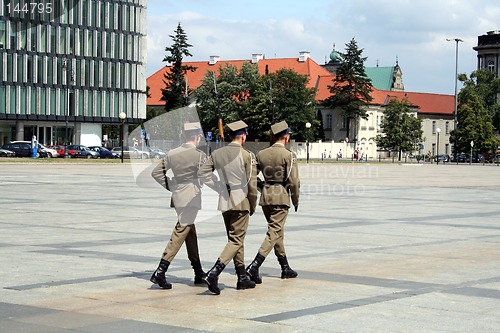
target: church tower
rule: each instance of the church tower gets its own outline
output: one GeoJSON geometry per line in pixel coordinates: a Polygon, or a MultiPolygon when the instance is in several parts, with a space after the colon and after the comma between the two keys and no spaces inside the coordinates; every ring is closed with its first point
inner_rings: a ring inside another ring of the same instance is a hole
{"type": "Polygon", "coordinates": [[[500,58],[500,30],[493,31],[489,31],[486,35],[482,35],[478,37],[478,45],[472,48],[477,52],[478,64],[477,62],[478,68],[476,69],[487,69],[494,73],[498,78],[500,75],[500,68],[499,64],[500,58]]]}

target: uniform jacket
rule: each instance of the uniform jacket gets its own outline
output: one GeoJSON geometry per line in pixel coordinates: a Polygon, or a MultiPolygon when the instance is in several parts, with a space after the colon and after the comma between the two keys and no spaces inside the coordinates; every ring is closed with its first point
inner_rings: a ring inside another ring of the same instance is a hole
{"type": "Polygon", "coordinates": [[[211,176],[214,171],[217,171],[219,178],[219,200],[218,209],[223,212],[229,210],[246,210],[250,212],[254,212],[256,207],[257,199],[257,172],[255,155],[237,143],[231,143],[226,146],[213,151],[211,155],[201,167],[198,173],[201,180],[209,186],[213,188],[216,184],[211,176]]]}
{"type": "Polygon", "coordinates": [[[191,144],[183,144],[180,147],[170,150],[166,157],[152,171],[151,176],[161,185],[172,192],[171,207],[175,207],[179,208],[186,207],[191,207],[201,209],[201,183],[197,175],[200,167],[207,158],[206,154],[191,144]],[[167,170],[172,170],[173,176],[172,178],[167,177],[167,170]]]}
{"type": "Polygon", "coordinates": [[[270,205],[285,205],[290,207],[290,196],[293,205],[297,208],[299,201],[299,195],[300,183],[298,173],[298,169],[295,154],[286,148],[283,144],[276,143],[271,146],[260,151],[257,155],[258,168],[264,177],[264,181],[259,205],[263,206],[270,205]]]}

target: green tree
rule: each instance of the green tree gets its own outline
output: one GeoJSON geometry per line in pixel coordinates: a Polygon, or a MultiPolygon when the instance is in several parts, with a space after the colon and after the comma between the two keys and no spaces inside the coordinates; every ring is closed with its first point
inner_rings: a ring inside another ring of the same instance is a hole
{"type": "Polygon", "coordinates": [[[498,143],[494,135],[494,129],[492,120],[493,116],[491,111],[488,110],[488,105],[492,111],[496,104],[492,96],[491,87],[483,80],[489,76],[486,71],[481,70],[473,72],[468,79],[465,74],[460,74],[459,79],[464,83],[464,87],[460,92],[458,96],[457,120],[458,124],[456,129],[450,134],[450,141],[454,146],[454,153],[469,152],[471,140],[474,142],[474,149],[482,153],[495,148],[498,143]]]}
{"type": "Polygon", "coordinates": [[[354,138],[351,138],[351,121],[357,124],[358,118],[368,119],[366,107],[372,99],[370,94],[373,89],[370,80],[365,73],[364,64],[367,58],[362,56],[363,49],[359,49],[353,37],[350,42],[346,44],[345,53],[339,52],[340,58],[340,64],[338,68],[332,85],[328,87],[332,95],[323,101],[324,106],[334,109],[338,107],[342,109],[344,115],[347,119],[347,137],[351,139],[356,139],[356,133],[354,133],[354,138]]]}
{"type": "Polygon", "coordinates": [[[244,63],[239,71],[236,66],[228,64],[219,67],[219,76],[217,77],[215,71],[208,71],[202,80],[202,84],[196,89],[195,94],[199,112],[200,120],[204,129],[211,131],[216,135],[220,135],[218,124],[219,117],[226,123],[240,119],[243,107],[247,99],[253,88],[254,82],[259,75],[257,66],[249,63],[244,63]]]}
{"type": "Polygon", "coordinates": [[[165,51],[169,53],[164,57],[163,62],[166,62],[169,69],[164,75],[165,88],[162,90],[163,98],[166,102],[165,106],[165,110],[169,111],[187,105],[187,97],[189,93],[186,89],[186,84],[185,77],[187,72],[194,72],[196,67],[189,65],[183,65],[184,57],[191,57],[192,55],[188,49],[193,46],[189,44],[187,36],[179,22],[174,35],[169,35],[173,42],[171,46],[165,48],[165,51]]]}
{"type": "Polygon", "coordinates": [[[307,88],[308,76],[300,75],[290,69],[281,69],[276,72],[261,76],[256,65],[248,63],[244,63],[239,71],[235,66],[227,65],[219,67],[219,74],[217,78],[215,72],[209,71],[204,77],[201,85],[195,93],[202,125],[207,129],[218,134],[217,121],[219,114],[226,123],[243,118],[250,127],[249,140],[259,139],[267,142],[270,137],[270,126],[274,118],[275,122],[286,120],[294,132],[294,136],[298,141],[305,138],[304,131],[306,122],[311,122],[316,132],[320,124],[315,115],[314,89],[307,88]]]}
{"type": "Polygon", "coordinates": [[[310,139],[318,137],[318,132],[321,124],[316,117],[315,104],[315,94],[314,89],[306,87],[310,78],[305,75],[301,75],[290,69],[283,68],[275,72],[261,76],[256,85],[256,90],[249,100],[248,106],[245,110],[245,119],[250,119],[255,120],[254,124],[255,128],[253,139],[268,140],[270,126],[273,122],[286,121],[292,130],[293,134],[293,138],[299,141],[304,141],[306,138],[305,124],[309,121],[312,125],[312,130],[310,133],[310,139]]]}
{"type": "Polygon", "coordinates": [[[410,152],[415,150],[416,143],[420,142],[423,134],[421,120],[411,114],[411,105],[407,100],[391,99],[384,112],[384,117],[381,123],[382,135],[377,135],[376,141],[379,148],[391,149],[398,152],[398,159],[401,160],[402,152],[410,152]]]}

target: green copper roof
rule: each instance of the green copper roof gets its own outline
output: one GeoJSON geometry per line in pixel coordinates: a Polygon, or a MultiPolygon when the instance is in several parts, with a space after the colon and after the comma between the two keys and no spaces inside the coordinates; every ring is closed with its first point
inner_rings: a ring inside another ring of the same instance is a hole
{"type": "Polygon", "coordinates": [[[366,75],[370,78],[372,82],[372,86],[378,89],[383,90],[391,90],[393,83],[394,71],[394,67],[365,67],[365,71],[366,75]]]}

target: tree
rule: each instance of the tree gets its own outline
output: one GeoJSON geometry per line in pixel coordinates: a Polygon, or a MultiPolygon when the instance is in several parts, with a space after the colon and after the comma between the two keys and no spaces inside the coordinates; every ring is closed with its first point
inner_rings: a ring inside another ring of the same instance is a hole
{"type": "Polygon", "coordinates": [[[193,46],[187,43],[188,39],[180,23],[179,23],[175,32],[175,35],[169,35],[174,43],[170,46],[165,48],[165,51],[170,53],[164,57],[163,62],[167,62],[167,66],[169,66],[169,70],[164,75],[164,79],[165,87],[162,91],[163,97],[166,103],[164,108],[168,111],[182,107],[187,105],[187,97],[189,93],[185,78],[188,71],[189,72],[194,72],[196,67],[189,65],[183,65],[183,61],[184,57],[192,56],[188,48],[193,46]]]}
{"type": "Polygon", "coordinates": [[[202,126],[218,134],[217,121],[219,114],[226,123],[243,118],[250,128],[248,139],[268,141],[270,137],[270,127],[274,117],[275,122],[286,120],[294,133],[294,137],[298,140],[305,139],[304,130],[306,121],[312,123],[316,131],[320,125],[315,115],[314,89],[307,88],[308,76],[300,75],[289,69],[281,69],[276,72],[260,76],[257,65],[244,63],[239,71],[235,66],[227,65],[219,67],[219,74],[217,78],[215,72],[207,72],[200,87],[195,91],[202,126]],[[217,94],[215,94],[214,82],[216,82],[217,94]]]}
{"type": "MultiPolygon", "coordinates": [[[[335,78],[333,80],[333,85],[328,86],[331,96],[322,102],[327,107],[334,108],[338,107],[342,109],[344,115],[347,119],[347,138],[351,138],[350,129],[352,119],[356,124],[359,117],[366,119],[368,118],[366,107],[372,99],[370,94],[373,89],[370,80],[365,73],[364,64],[367,58],[362,56],[363,49],[359,49],[353,37],[350,42],[346,44],[346,53],[339,52],[340,58],[340,64],[336,72],[335,78]]],[[[356,132],[354,135],[353,142],[356,140],[356,132]]]]}
{"type": "Polygon", "coordinates": [[[381,128],[383,132],[383,135],[377,135],[376,141],[379,148],[391,149],[398,152],[398,159],[401,160],[401,152],[410,152],[415,150],[415,144],[421,141],[423,132],[421,123],[422,121],[415,116],[411,115],[411,105],[408,100],[391,99],[384,112],[384,117],[381,123],[381,128]]]}
{"type": "Polygon", "coordinates": [[[273,122],[286,121],[292,130],[294,139],[304,142],[306,138],[305,125],[309,121],[312,125],[311,137],[318,137],[318,130],[321,125],[317,119],[315,109],[314,89],[306,87],[309,80],[308,75],[301,75],[290,69],[284,68],[260,77],[256,84],[256,88],[253,95],[249,99],[248,106],[245,110],[245,119],[251,119],[255,121],[254,139],[268,140],[270,126],[273,122]]]}
{"type": "Polygon", "coordinates": [[[454,146],[454,152],[458,153],[463,152],[468,152],[470,149],[470,142],[473,141],[475,150],[483,153],[495,148],[498,142],[494,135],[493,118],[499,106],[496,100],[496,94],[500,85],[500,80],[487,70],[479,70],[471,73],[469,78],[464,74],[459,75],[459,80],[465,83],[458,96],[457,120],[458,124],[456,129],[451,132],[450,141],[454,146]]]}
{"type": "Polygon", "coordinates": [[[242,108],[253,88],[254,83],[259,74],[257,66],[249,63],[244,63],[239,71],[236,66],[228,64],[219,67],[219,76],[213,71],[207,71],[203,79],[201,84],[194,93],[196,97],[201,123],[204,129],[211,131],[217,135],[221,134],[218,127],[218,121],[219,117],[227,123],[237,120],[241,118],[242,108]]]}

